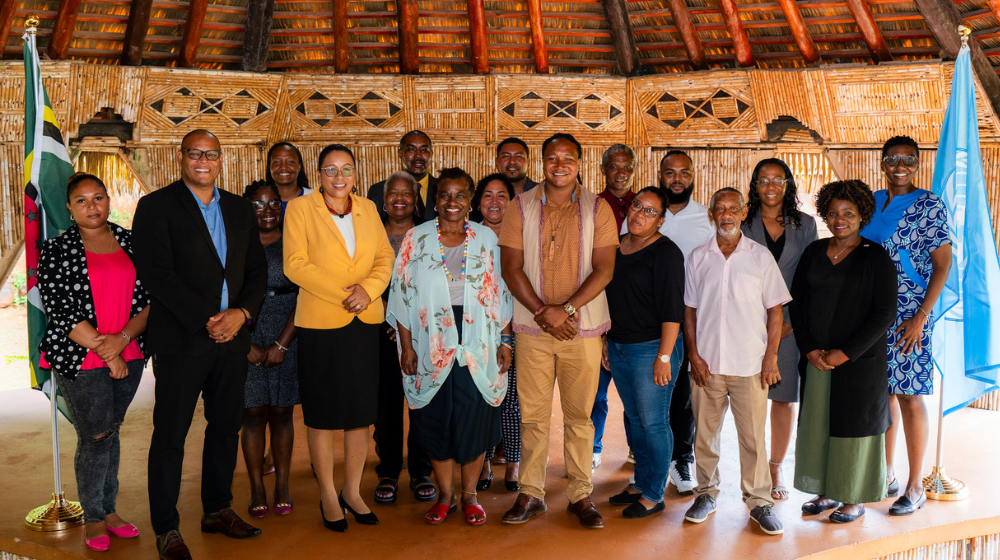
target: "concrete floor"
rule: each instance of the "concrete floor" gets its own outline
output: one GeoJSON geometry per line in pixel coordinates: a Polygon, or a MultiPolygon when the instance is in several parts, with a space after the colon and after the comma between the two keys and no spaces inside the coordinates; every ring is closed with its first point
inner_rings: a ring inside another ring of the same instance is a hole
{"type": "MultiPolygon", "coordinates": [[[[949,473],[970,484],[972,498],[962,502],[928,502],[927,507],[911,517],[891,518],[886,513],[891,500],[869,506],[865,518],[844,527],[828,523],[825,515],[803,517],[798,507],[810,497],[794,490],[789,500],[777,504],[776,511],[787,529],[782,537],[766,537],[749,522],[739,491],[736,440],[731,421],[724,432],[721,493],[718,512],[701,526],[681,522],[691,500],[668,487],[665,512],[642,520],[625,520],[606,500],[623,489],[631,472],[621,423],[621,405],[612,389],[610,418],[605,438],[604,464],[595,472],[595,502],[607,521],[603,531],[585,531],[565,509],[567,503],[558,406],[553,416],[552,452],[548,468],[548,512],[521,526],[506,526],[498,522],[515,497],[502,487],[503,467],[495,467],[496,483],[478,496],[489,517],[485,527],[468,527],[459,514],[449,518],[441,527],[427,526],[421,518],[428,505],[416,502],[406,488],[407,478],[403,473],[398,503],[387,506],[375,505],[371,497],[376,481],[374,444],[370,448],[362,492],[382,522],[373,528],[351,522],[347,534],[336,534],[322,528],[318,507],[318,491],[310,469],[304,428],[298,415],[291,488],[296,510],[285,518],[272,514],[256,523],[265,534],[243,542],[200,533],[199,472],[204,421],[199,407],[189,436],[180,505],[181,530],[196,559],[327,558],[431,559],[436,558],[639,558],[668,556],[686,558],[791,559],[811,555],[833,558],[875,557],[926,543],[1000,531],[1000,484],[997,480],[1000,451],[1000,413],[968,409],[952,414],[947,421],[949,473]]],[[[59,533],[29,532],[22,522],[27,511],[48,501],[53,486],[48,400],[35,390],[0,391],[0,551],[6,546],[38,551],[33,558],[156,559],[155,540],[149,524],[146,491],[146,459],[151,429],[153,379],[148,370],[122,430],[122,456],[118,512],[144,532],[137,540],[113,540],[111,552],[95,553],[84,547],[82,527],[59,533]]],[[[64,490],[71,499],[76,497],[73,469],[75,435],[71,425],[59,421],[64,490]]],[[[241,454],[234,483],[234,508],[244,515],[250,494],[241,454]]],[[[789,478],[794,468],[791,451],[784,467],[789,478]]],[[[923,472],[929,472],[934,452],[930,452],[923,472]]],[[[338,465],[337,484],[344,479],[338,465]]],[[[270,490],[274,477],[265,478],[270,490]]]]}

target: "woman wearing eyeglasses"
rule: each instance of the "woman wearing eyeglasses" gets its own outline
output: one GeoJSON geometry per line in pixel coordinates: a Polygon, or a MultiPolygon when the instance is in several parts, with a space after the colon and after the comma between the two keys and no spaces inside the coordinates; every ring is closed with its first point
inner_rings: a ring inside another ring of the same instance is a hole
{"type": "Polygon", "coordinates": [[[282,200],[276,188],[261,181],[247,187],[243,194],[253,205],[261,241],[267,258],[268,278],[266,294],[252,333],[244,400],[244,412],[241,436],[241,445],[249,476],[251,495],[248,513],[255,518],[265,517],[269,511],[267,496],[263,480],[266,431],[270,425],[271,448],[276,476],[274,492],[274,513],[284,516],[293,510],[288,481],[294,437],[293,416],[294,406],[299,403],[296,330],[293,322],[297,288],[283,273],[282,220],[282,200]]]}
{"type": "Polygon", "coordinates": [[[374,203],[354,194],[357,165],[350,149],[337,143],[324,148],[319,157],[321,188],[308,195],[290,201],[286,209],[284,233],[284,272],[299,288],[295,321],[300,349],[298,373],[303,414],[311,457],[321,492],[320,510],[325,527],[342,533],[348,528],[344,510],[350,511],[357,523],[373,525],[379,522],[359,494],[369,437],[369,428],[377,420],[379,379],[379,327],[385,316],[381,296],[391,277],[394,253],[374,203]],[[333,481],[334,430],[343,430],[346,481],[339,497],[333,481]]]}
{"type": "Polygon", "coordinates": [[[663,500],[673,448],[673,437],[669,420],[669,407],[680,359],[670,360],[684,312],[684,257],[680,249],[668,238],[659,233],[668,201],[660,188],[646,187],[634,196],[626,216],[627,234],[623,235],[616,257],[614,275],[606,290],[611,320],[605,351],[606,360],[623,405],[630,426],[632,450],[635,460],[635,482],[610,499],[611,504],[628,506],[622,514],[627,518],[642,518],[664,510],[663,500]]]}
{"type": "MultiPolygon", "coordinates": [[[[753,171],[748,194],[748,214],[741,227],[743,233],[749,238],[767,247],[778,264],[787,287],[790,288],[799,259],[807,246],[818,239],[815,220],[798,209],[797,190],[793,174],[785,162],[774,157],[759,162],[753,171]]],[[[781,469],[790,441],[796,406],[799,400],[799,353],[786,304],[781,339],[778,352],[778,364],[781,381],[769,389],[771,437],[771,444],[769,464],[772,481],[771,498],[782,501],[790,496],[781,469]]]]}
{"type": "Polygon", "coordinates": [[[888,332],[888,375],[892,423],[885,435],[885,442],[889,497],[896,496],[900,488],[894,468],[895,442],[901,417],[906,443],[909,472],[903,494],[890,508],[890,515],[908,515],[923,507],[926,500],[921,478],[929,428],[927,412],[923,396],[933,394],[933,373],[931,350],[932,310],[945,284],[952,261],[952,253],[947,211],[939,197],[912,184],[919,166],[918,144],[907,136],[890,138],[883,146],[881,168],[886,177],[887,189],[875,192],[875,215],[860,235],[882,244],[895,263],[898,276],[897,317],[888,332]]]}

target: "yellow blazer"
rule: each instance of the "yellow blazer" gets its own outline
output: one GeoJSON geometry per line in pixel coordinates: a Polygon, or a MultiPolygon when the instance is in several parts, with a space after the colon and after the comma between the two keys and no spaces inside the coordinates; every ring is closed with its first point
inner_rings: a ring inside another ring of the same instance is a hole
{"type": "Polygon", "coordinates": [[[295,313],[295,326],[316,329],[329,329],[344,327],[353,320],[354,314],[344,309],[343,302],[349,294],[344,288],[356,284],[362,286],[371,299],[370,306],[357,317],[367,324],[380,324],[384,319],[384,308],[381,296],[390,281],[395,256],[374,203],[362,197],[351,195],[353,224],[355,233],[355,251],[353,259],[348,253],[344,239],[326,206],[321,192],[317,189],[310,194],[291,200],[286,209],[283,228],[284,274],[300,288],[295,313]]]}

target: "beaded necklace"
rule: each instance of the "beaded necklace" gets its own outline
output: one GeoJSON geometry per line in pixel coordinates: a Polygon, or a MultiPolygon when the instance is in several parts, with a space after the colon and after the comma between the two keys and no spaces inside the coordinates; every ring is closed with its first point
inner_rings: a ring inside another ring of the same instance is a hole
{"type": "Polygon", "coordinates": [[[448,269],[444,251],[444,246],[441,240],[441,233],[439,220],[436,216],[435,221],[435,226],[437,233],[442,262],[449,281],[460,281],[464,279],[466,268],[469,235],[468,234],[469,228],[468,219],[464,223],[464,229],[465,237],[461,269],[461,273],[457,280],[453,279],[452,275],[448,269]]]}
{"type": "MultiPolygon", "coordinates": [[[[330,206],[324,198],[324,203],[331,214],[340,218],[343,218],[350,214],[352,210],[352,201],[350,196],[348,196],[347,206],[343,214],[339,213],[330,206]]],[[[320,189],[321,194],[323,193],[322,186],[320,189]]]]}

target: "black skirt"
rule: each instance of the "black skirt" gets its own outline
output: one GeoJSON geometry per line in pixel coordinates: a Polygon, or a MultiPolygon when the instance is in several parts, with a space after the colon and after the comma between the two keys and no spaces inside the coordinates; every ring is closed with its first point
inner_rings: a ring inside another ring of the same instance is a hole
{"type": "Polygon", "coordinates": [[[355,318],[348,325],[335,329],[318,329],[298,328],[299,355],[298,376],[304,424],[309,428],[334,430],[363,428],[374,424],[377,418],[379,377],[379,359],[378,324],[367,324],[355,318]]]}
{"type": "MultiPolygon", "coordinates": [[[[411,429],[415,431],[419,443],[428,457],[437,461],[454,460],[459,463],[468,463],[500,443],[502,435],[501,420],[501,408],[490,405],[475,384],[467,367],[459,366],[457,360],[437,393],[427,405],[410,413],[411,429]]],[[[454,317],[463,317],[463,311],[461,306],[453,306],[454,317]]],[[[456,321],[461,341],[462,321],[456,321]]]]}

